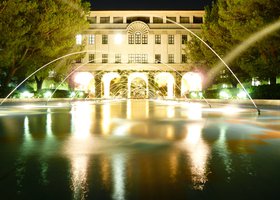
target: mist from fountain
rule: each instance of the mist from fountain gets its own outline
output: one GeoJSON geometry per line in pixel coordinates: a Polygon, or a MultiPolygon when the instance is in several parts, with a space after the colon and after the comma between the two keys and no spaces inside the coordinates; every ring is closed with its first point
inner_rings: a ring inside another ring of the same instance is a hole
{"type": "MultiPolygon", "coordinates": [[[[245,51],[257,42],[262,40],[269,36],[271,34],[279,29],[280,29],[280,20],[266,26],[257,32],[256,32],[252,34],[245,40],[228,53],[223,59],[228,65],[230,63],[245,51]]],[[[221,69],[224,65],[224,63],[222,62],[220,62],[208,73],[215,76],[221,69]]]]}

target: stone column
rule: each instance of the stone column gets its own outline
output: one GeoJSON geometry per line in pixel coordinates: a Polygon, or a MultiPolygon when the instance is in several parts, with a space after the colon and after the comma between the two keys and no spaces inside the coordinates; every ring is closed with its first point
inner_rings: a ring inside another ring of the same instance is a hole
{"type": "Polygon", "coordinates": [[[97,98],[101,98],[102,94],[102,75],[100,71],[96,71],[95,75],[94,79],[95,77],[95,97],[97,98]]]}
{"type": "Polygon", "coordinates": [[[149,89],[148,98],[154,98],[156,93],[155,86],[155,73],[154,71],[150,71],[149,73],[148,71],[148,85],[149,89]]]}
{"type": "Polygon", "coordinates": [[[121,90],[120,92],[122,97],[125,98],[129,95],[127,95],[128,89],[128,71],[122,71],[118,70],[118,74],[119,73],[121,77],[119,85],[120,83],[121,85],[121,90]]]}
{"type": "Polygon", "coordinates": [[[175,97],[177,98],[181,97],[181,86],[182,74],[184,74],[184,72],[176,72],[175,77],[175,97]]]}

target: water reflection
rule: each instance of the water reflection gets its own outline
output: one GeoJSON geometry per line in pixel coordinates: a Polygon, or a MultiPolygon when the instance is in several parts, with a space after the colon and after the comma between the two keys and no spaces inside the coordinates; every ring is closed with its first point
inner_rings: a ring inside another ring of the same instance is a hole
{"type": "Polygon", "coordinates": [[[25,116],[24,121],[24,128],[23,126],[24,134],[24,141],[26,142],[32,140],[32,137],[30,133],[29,123],[29,119],[28,116],[25,116]]]}
{"type": "Polygon", "coordinates": [[[93,120],[92,121],[92,116],[94,112],[94,107],[91,107],[87,102],[78,104],[74,107],[72,107],[71,114],[72,118],[71,125],[71,131],[74,137],[77,138],[82,139],[86,139],[90,134],[91,125],[93,120]]]}
{"type": "MultiPolygon", "coordinates": [[[[249,183],[255,179],[262,169],[255,169],[262,161],[255,162],[259,157],[270,158],[267,153],[277,155],[277,141],[272,141],[275,146],[262,147],[266,151],[255,151],[258,156],[246,150],[250,142],[257,150],[265,126],[260,127],[255,123],[245,124],[244,120],[230,119],[222,120],[216,117],[204,118],[207,114],[199,104],[192,105],[186,104],[170,104],[166,105],[148,101],[130,100],[121,104],[114,103],[94,104],[80,103],[73,106],[69,114],[69,110],[48,109],[45,113],[33,115],[20,116],[19,123],[22,131],[18,142],[19,150],[16,156],[15,182],[13,186],[20,194],[32,187],[46,195],[49,191],[53,193],[61,190],[68,195],[66,199],[156,199],[173,199],[180,198],[186,194],[207,194],[212,191],[207,186],[212,185],[215,191],[221,191],[230,185],[236,184],[234,188],[240,188],[236,183],[243,178],[249,183]],[[64,180],[57,177],[59,171],[64,180]],[[253,134],[258,134],[257,138],[253,134]]],[[[266,169],[279,167],[278,163],[274,165],[262,166],[266,169]]],[[[10,119],[4,120],[0,119],[3,124],[7,124],[10,119]]],[[[278,158],[274,157],[274,161],[269,159],[265,160],[272,163],[278,158]]],[[[270,170],[262,170],[266,172],[273,175],[270,170]]],[[[17,152],[10,149],[9,152],[17,152]]],[[[3,158],[6,155],[0,154],[3,158]]]]}
{"type": "MultiPolygon", "coordinates": [[[[209,173],[207,168],[210,151],[210,148],[207,143],[203,140],[202,135],[202,131],[205,125],[204,122],[194,122],[196,123],[191,123],[186,125],[187,133],[185,139],[183,140],[184,146],[189,156],[191,164],[190,167],[193,185],[193,188],[199,190],[203,190],[205,184],[208,180],[207,175],[209,173]]],[[[201,107],[198,105],[191,107],[187,112],[187,117],[190,119],[196,120],[200,120],[202,117],[202,112],[201,107]]]]}
{"type": "Polygon", "coordinates": [[[110,130],[111,114],[111,106],[108,102],[107,104],[103,104],[102,107],[102,132],[104,135],[108,135],[110,130]]]}
{"type": "Polygon", "coordinates": [[[224,161],[225,169],[228,175],[227,180],[228,178],[228,182],[231,178],[231,174],[233,169],[232,168],[232,164],[231,155],[228,149],[226,135],[228,127],[224,126],[220,126],[220,128],[219,137],[217,141],[216,140],[215,148],[217,148],[219,155],[220,156],[221,156],[223,163],[224,161]]]}
{"type": "Polygon", "coordinates": [[[75,155],[77,156],[73,156],[70,158],[71,166],[71,188],[73,192],[73,199],[76,200],[82,200],[86,199],[89,188],[88,189],[87,179],[88,173],[87,169],[88,165],[88,156],[86,155],[75,155]]]}
{"type": "Polygon", "coordinates": [[[112,159],[113,175],[113,181],[112,179],[113,185],[113,196],[112,194],[113,199],[117,200],[121,200],[125,199],[125,190],[126,172],[125,166],[126,164],[126,158],[124,154],[122,153],[118,154],[114,154],[112,159]]]}
{"type": "Polygon", "coordinates": [[[46,132],[48,137],[49,138],[53,137],[52,126],[52,121],[51,110],[49,107],[47,110],[46,128],[46,132]]]}
{"type": "Polygon", "coordinates": [[[72,108],[71,113],[72,118],[71,123],[72,136],[68,140],[65,146],[64,150],[70,160],[71,166],[70,170],[71,178],[71,189],[73,193],[73,199],[86,199],[88,191],[89,190],[87,181],[88,173],[87,169],[89,164],[89,154],[91,151],[94,144],[94,140],[91,134],[91,126],[93,121],[93,117],[95,113],[95,109],[89,104],[85,103],[81,103],[72,108]]]}

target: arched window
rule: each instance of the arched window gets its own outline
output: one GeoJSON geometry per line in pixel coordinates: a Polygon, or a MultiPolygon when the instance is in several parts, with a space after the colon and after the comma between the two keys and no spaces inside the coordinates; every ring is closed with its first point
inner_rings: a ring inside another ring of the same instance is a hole
{"type": "Polygon", "coordinates": [[[128,37],[128,44],[148,44],[148,39],[149,27],[143,22],[139,21],[135,21],[129,25],[127,29],[128,37]]]}
{"type": "Polygon", "coordinates": [[[135,44],[141,44],[141,33],[140,32],[136,32],[135,35],[135,44]]]}

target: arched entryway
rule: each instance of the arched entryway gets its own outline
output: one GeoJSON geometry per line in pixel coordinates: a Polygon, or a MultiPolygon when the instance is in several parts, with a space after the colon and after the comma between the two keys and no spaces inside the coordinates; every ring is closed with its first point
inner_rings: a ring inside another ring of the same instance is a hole
{"type": "Polygon", "coordinates": [[[104,93],[103,97],[106,98],[110,98],[110,85],[112,80],[116,78],[120,78],[120,75],[118,73],[114,72],[110,72],[105,74],[104,74],[102,78],[103,87],[104,93]]]}
{"type": "Polygon", "coordinates": [[[155,81],[157,84],[159,88],[166,87],[167,92],[165,93],[167,94],[165,94],[167,98],[173,98],[174,96],[174,86],[175,80],[172,74],[167,72],[161,72],[163,73],[159,73],[155,75],[155,81]]]}
{"type": "Polygon", "coordinates": [[[146,73],[134,72],[136,73],[131,73],[128,77],[128,92],[127,97],[130,98],[132,97],[137,98],[148,98],[148,77],[146,73]]]}
{"type": "Polygon", "coordinates": [[[200,74],[199,73],[191,72],[187,72],[189,73],[185,73],[182,77],[181,84],[181,96],[183,96],[191,92],[196,91],[201,91],[202,89],[202,79],[200,74]]]}
{"type": "Polygon", "coordinates": [[[84,91],[90,94],[95,94],[95,80],[93,74],[89,72],[78,72],[74,74],[74,84],[75,89],[79,90],[84,91]]]}

